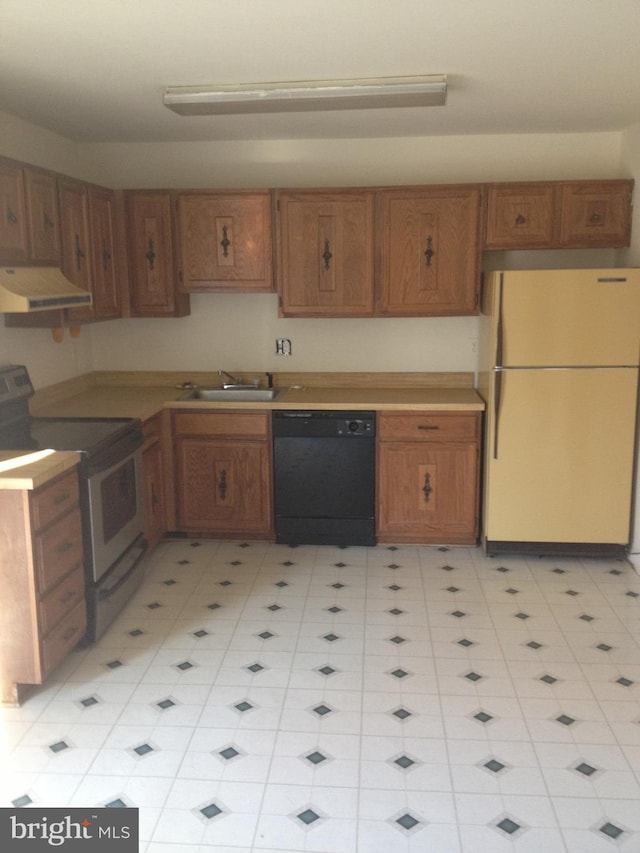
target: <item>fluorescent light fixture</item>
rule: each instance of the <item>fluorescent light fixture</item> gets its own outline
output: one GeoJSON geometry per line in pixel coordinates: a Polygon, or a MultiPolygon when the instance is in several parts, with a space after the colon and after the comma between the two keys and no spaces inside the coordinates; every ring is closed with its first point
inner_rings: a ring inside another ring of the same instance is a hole
{"type": "Polygon", "coordinates": [[[163,97],[163,104],[178,114],[188,116],[358,109],[438,106],[446,104],[447,75],[428,75],[382,78],[262,83],[258,84],[167,87],[163,97]]]}

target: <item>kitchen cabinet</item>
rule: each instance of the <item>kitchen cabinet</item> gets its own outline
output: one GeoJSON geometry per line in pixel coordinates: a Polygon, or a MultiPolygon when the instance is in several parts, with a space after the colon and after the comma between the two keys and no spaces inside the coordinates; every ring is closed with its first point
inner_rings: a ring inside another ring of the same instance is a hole
{"type": "MultiPolygon", "coordinates": [[[[78,181],[62,180],[58,182],[62,251],[62,271],[72,283],[86,291],[92,293],[92,275],[89,206],[88,194],[86,185],[78,181]]],[[[91,321],[94,316],[94,306],[69,309],[66,313],[67,319],[74,325],[91,321]]]]}
{"type": "Polygon", "coordinates": [[[378,209],[379,289],[376,313],[385,316],[417,316],[468,315],[477,313],[480,263],[479,234],[481,195],[478,185],[461,185],[417,188],[399,188],[379,191],[377,195],[378,209]]]}
{"type": "Polygon", "coordinates": [[[564,182],[560,189],[560,232],[558,240],[560,247],[625,247],[630,245],[632,181],[620,180],[597,182],[564,182]]]}
{"type": "Polygon", "coordinates": [[[377,535],[380,542],[400,542],[462,544],[476,544],[478,535],[479,495],[479,469],[481,416],[474,412],[437,412],[431,413],[381,412],[378,417],[377,464],[378,468],[377,535]]]}
{"type": "Polygon", "coordinates": [[[257,538],[271,538],[273,534],[270,423],[270,412],[197,412],[176,410],[173,416],[173,426],[177,504],[177,523],[179,530],[197,535],[239,536],[257,538]]]}
{"type": "Polygon", "coordinates": [[[20,165],[8,160],[1,159],[0,164],[0,261],[7,263],[25,263],[28,259],[28,236],[25,207],[23,170],[20,165]]]}
{"type": "Polygon", "coordinates": [[[200,192],[179,193],[177,201],[180,256],[180,271],[179,290],[183,292],[218,290],[269,292],[273,291],[272,258],[271,203],[269,191],[200,192]]]}
{"type": "Polygon", "coordinates": [[[122,315],[120,292],[116,266],[114,195],[113,191],[90,186],[88,192],[92,271],[93,316],[98,320],[118,318],[122,315]]]}
{"type": "Polygon", "coordinates": [[[134,191],[125,192],[128,245],[130,296],[130,312],[133,317],[180,317],[190,314],[190,299],[188,295],[177,293],[177,276],[175,260],[171,194],[166,191],[134,191]]]}
{"type": "Polygon", "coordinates": [[[283,316],[366,316],[374,314],[374,192],[352,190],[320,191],[280,191],[276,197],[280,311],[283,316]]]}
{"type": "Polygon", "coordinates": [[[630,242],[632,180],[600,181],[504,183],[487,185],[484,249],[509,250],[548,248],[615,248],[628,246],[630,242]]]}
{"type": "Polygon", "coordinates": [[[0,622],[0,642],[3,652],[0,658],[0,675],[3,703],[19,704],[31,685],[42,683],[84,636],[86,628],[82,533],[77,473],[75,469],[59,476],[36,490],[0,489],[0,515],[3,521],[0,531],[0,552],[3,556],[2,618],[0,622]]]}
{"type": "Polygon", "coordinates": [[[144,421],[142,425],[144,438],[143,451],[143,467],[145,486],[146,521],[145,536],[148,544],[149,552],[155,548],[166,532],[165,513],[165,501],[163,467],[162,415],[159,414],[144,421]]]}
{"type": "Polygon", "coordinates": [[[26,167],[24,171],[27,221],[30,250],[30,260],[37,264],[60,266],[61,250],[56,177],[50,173],[26,167]]]}

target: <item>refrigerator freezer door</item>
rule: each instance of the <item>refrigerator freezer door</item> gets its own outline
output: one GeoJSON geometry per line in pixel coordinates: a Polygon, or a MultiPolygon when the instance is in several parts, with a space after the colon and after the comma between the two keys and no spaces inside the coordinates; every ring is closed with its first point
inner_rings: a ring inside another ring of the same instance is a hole
{"type": "Polygon", "coordinates": [[[497,417],[489,409],[488,414],[484,540],[516,542],[597,543],[628,544],[629,538],[638,370],[634,369],[604,368],[592,369],[499,370],[502,385],[497,417]]]}
{"type": "Polygon", "coordinates": [[[505,366],[535,366],[637,365],[639,360],[640,336],[640,270],[611,269],[602,270],[516,271],[503,273],[495,286],[494,298],[498,353],[501,347],[501,364],[505,366]]]}

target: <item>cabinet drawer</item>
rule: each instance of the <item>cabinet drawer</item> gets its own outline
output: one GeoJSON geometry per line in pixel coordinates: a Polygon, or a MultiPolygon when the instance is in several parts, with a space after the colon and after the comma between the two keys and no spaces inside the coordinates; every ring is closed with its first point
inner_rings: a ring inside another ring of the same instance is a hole
{"type": "Polygon", "coordinates": [[[79,566],[39,602],[39,619],[41,634],[46,635],[62,619],[64,615],[84,599],[84,578],[83,567],[79,566]]]}
{"type": "Polygon", "coordinates": [[[42,676],[46,677],[64,658],[74,648],[84,635],[87,624],[85,599],[83,599],[41,642],[42,676]]]}
{"type": "Polygon", "coordinates": [[[41,530],[56,518],[67,512],[73,505],[77,504],[79,491],[77,473],[73,471],[56,480],[34,493],[31,504],[32,517],[34,530],[41,530]]]}
{"type": "Polygon", "coordinates": [[[82,540],[81,518],[79,510],[74,510],[43,533],[34,536],[34,550],[37,585],[39,592],[43,593],[53,586],[73,569],[82,562],[83,553],[82,540]]]}
{"type": "Polygon", "coordinates": [[[382,413],[378,419],[378,438],[383,441],[395,440],[416,441],[476,441],[479,436],[479,416],[475,413],[439,413],[413,413],[382,413]]]}
{"type": "Polygon", "coordinates": [[[175,435],[240,438],[267,438],[269,434],[269,414],[265,412],[239,412],[193,413],[179,412],[174,417],[175,435]]]}

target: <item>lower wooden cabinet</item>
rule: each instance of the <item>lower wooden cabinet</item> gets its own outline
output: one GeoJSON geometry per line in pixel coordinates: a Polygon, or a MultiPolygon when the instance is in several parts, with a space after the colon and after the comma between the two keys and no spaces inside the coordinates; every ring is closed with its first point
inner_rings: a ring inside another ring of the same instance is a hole
{"type": "Polygon", "coordinates": [[[165,511],[165,501],[162,428],[161,419],[163,415],[157,415],[144,421],[142,426],[144,435],[143,456],[143,467],[145,486],[145,507],[146,511],[145,534],[149,551],[154,549],[166,532],[165,511]]]}
{"type": "Polygon", "coordinates": [[[74,469],[61,475],[35,491],[12,489],[0,490],[0,553],[3,559],[2,568],[3,582],[0,627],[0,677],[1,699],[3,703],[19,704],[30,685],[41,684],[86,634],[86,618],[82,534],[77,473],[74,469]]]}
{"type": "Polygon", "coordinates": [[[446,544],[476,544],[478,535],[479,473],[481,415],[474,412],[455,413],[443,412],[425,414],[404,412],[383,412],[378,417],[378,445],[377,462],[378,484],[377,507],[377,536],[379,541],[416,542],[446,544]]]}
{"type": "Polygon", "coordinates": [[[269,412],[217,412],[197,413],[177,412],[174,416],[174,442],[178,529],[188,533],[269,538],[272,534],[272,488],[271,465],[270,418],[269,412]]]}

